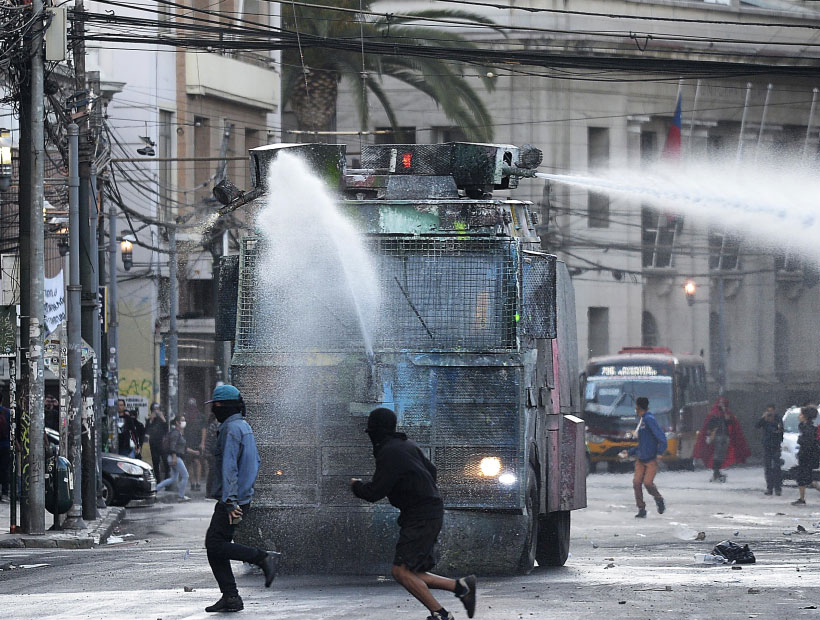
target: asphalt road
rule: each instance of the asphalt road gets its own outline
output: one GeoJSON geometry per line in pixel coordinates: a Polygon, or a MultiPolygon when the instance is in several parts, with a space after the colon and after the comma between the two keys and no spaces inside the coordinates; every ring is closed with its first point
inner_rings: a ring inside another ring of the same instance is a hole
{"type": "MultiPolygon", "coordinates": [[[[630,474],[594,474],[589,477],[589,508],[573,514],[571,557],[563,569],[537,569],[527,577],[481,578],[477,618],[520,620],[530,618],[702,618],[820,618],[820,492],[809,490],[807,507],[792,507],[789,502],[796,497],[796,488],[786,486],[783,497],[764,497],[761,470],[731,469],[726,484],[708,482],[710,472],[660,472],[657,481],[669,507],[662,517],[651,510],[646,520],[635,520],[630,474]],[[726,538],[751,545],[759,563],[736,570],[726,566],[694,565],[693,554],[709,552],[716,542],[726,538]],[[705,532],[705,541],[690,540],[699,531],[705,532]]],[[[89,550],[0,550],[0,565],[10,562],[18,568],[0,571],[0,604],[4,618],[174,619],[215,617],[202,611],[220,596],[207,566],[202,540],[212,509],[212,503],[202,500],[184,504],[162,504],[149,508],[129,508],[119,536],[103,547],[89,550]]],[[[425,610],[387,577],[288,576],[279,578],[269,590],[261,586],[262,574],[234,564],[246,609],[237,617],[285,619],[342,618],[401,620],[426,617],[425,610]]],[[[440,599],[460,619],[466,617],[458,602],[448,594],[440,599]]]]}

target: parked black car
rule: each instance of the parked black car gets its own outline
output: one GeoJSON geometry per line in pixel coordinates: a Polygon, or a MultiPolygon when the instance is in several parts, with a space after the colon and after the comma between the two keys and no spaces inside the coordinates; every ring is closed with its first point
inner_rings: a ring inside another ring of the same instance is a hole
{"type": "MultiPolygon", "coordinates": [[[[103,487],[102,494],[106,505],[124,506],[134,499],[152,503],[156,501],[156,480],[151,465],[143,461],[111,453],[102,453],[102,477],[103,487]]],[[[50,428],[46,428],[46,435],[53,452],[56,453],[59,443],[59,433],[50,428]]]]}

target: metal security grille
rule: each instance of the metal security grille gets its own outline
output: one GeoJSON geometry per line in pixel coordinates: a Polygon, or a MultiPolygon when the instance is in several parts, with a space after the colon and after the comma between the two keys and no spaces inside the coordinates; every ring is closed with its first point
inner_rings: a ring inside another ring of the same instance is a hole
{"type": "Polygon", "coordinates": [[[533,338],[556,338],[556,256],[525,251],[522,255],[523,289],[523,301],[521,327],[523,333],[533,338]]]}
{"type": "Polygon", "coordinates": [[[243,242],[240,254],[240,268],[237,307],[238,316],[237,321],[236,346],[237,350],[269,350],[269,343],[262,342],[257,336],[257,327],[258,314],[256,310],[258,295],[257,262],[261,240],[253,238],[245,238],[243,242]]]}
{"type": "Polygon", "coordinates": [[[363,145],[362,150],[362,168],[388,170],[397,174],[428,175],[445,175],[450,173],[453,148],[453,144],[439,144],[435,145],[363,145]]]}
{"type": "MultiPolygon", "coordinates": [[[[376,236],[370,239],[381,299],[373,323],[369,325],[375,350],[455,351],[502,352],[516,349],[520,299],[520,253],[516,239],[484,238],[376,236]]],[[[261,239],[245,239],[241,253],[236,348],[240,351],[285,351],[295,348],[294,341],[275,331],[282,322],[276,317],[276,305],[269,302],[288,292],[265,291],[268,303],[263,312],[257,267],[263,245],[261,239]]],[[[354,351],[362,350],[362,335],[358,328],[352,299],[339,302],[319,303],[304,311],[322,315],[313,321],[324,328],[303,336],[297,346],[303,350],[354,351]]]]}
{"type": "Polygon", "coordinates": [[[434,448],[434,460],[438,473],[438,484],[447,507],[473,507],[516,508],[519,502],[519,485],[504,487],[494,478],[482,477],[480,469],[481,459],[488,456],[500,458],[504,473],[511,473],[520,478],[520,458],[517,450],[491,447],[483,450],[472,448],[446,446],[434,448]]]}
{"type": "Polygon", "coordinates": [[[510,350],[516,348],[516,329],[518,256],[514,240],[491,238],[461,238],[379,237],[374,239],[374,253],[380,257],[380,287],[382,295],[380,314],[385,320],[379,327],[379,348],[385,350],[405,349],[439,351],[479,351],[510,350]]]}

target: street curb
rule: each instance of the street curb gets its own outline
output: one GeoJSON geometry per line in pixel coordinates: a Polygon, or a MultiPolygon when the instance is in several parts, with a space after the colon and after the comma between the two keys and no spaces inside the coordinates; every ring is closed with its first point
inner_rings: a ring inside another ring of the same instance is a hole
{"type": "Polygon", "coordinates": [[[111,507],[100,510],[100,518],[90,523],[86,530],[66,531],[47,531],[43,536],[13,535],[0,539],[0,548],[12,549],[33,548],[89,549],[97,545],[105,544],[116,526],[124,518],[126,509],[122,507],[111,507]]]}

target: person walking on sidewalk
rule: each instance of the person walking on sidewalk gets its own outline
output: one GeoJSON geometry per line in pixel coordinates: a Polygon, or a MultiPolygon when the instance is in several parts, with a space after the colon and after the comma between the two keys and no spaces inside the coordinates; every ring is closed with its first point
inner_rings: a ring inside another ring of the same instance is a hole
{"type": "Polygon", "coordinates": [[[177,416],[174,420],[174,426],[163,439],[163,446],[168,455],[167,460],[170,471],[170,476],[157,485],[158,492],[177,482],[178,501],[182,502],[191,500],[185,494],[189,477],[184,460],[188,449],[183,433],[186,423],[184,416],[177,416]]]}
{"type": "Polygon", "coordinates": [[[211,497],[218,500],[205,538],[208,561],[222,595],[216,603],[206,608],[205,612],[236,612],[244,608],[230,564],[231,560],[242,561],[262,567],[266,587],[270,587],[276,575],[281,554],[238,544],[233,542],[237,526],[249,513],[260,462],[253,431],[245,418],[245,405],[238,389],[225,383],[214,388],[211,404],[213,413],[220,425],[217,435],[215,455],[213,487],[211,497]]]}
{"type": "Polygon", "coordinates": [[[665,501],[654,483],[658,468],[658,457],[667,450],[667,441],[665,433],[660,427],[649,408],[649,401],[647,397],[641,396],[636,399],[635,411],[640,419],[638,426],[638,445],[629,449],[629,454],[636,456],[633,485],[638,512],[635,518],[645,518],[647,514],[642,490],[643,486],[655,500],[658,512],[661,515],[665,510],[665,501]]]}
{"type": "Polygon", "coordinates": [[[726,482],[726,475],[720,470],[727,468],[736,463],[743,463],[751,454],[739,421],[735,415],[730,411],[728,398],[719,396],[706,419],[698,435],[693,452],[693,459],[701,459],[706,466],[712,469],[712,482],[726,482]]]}
{"type": "Polygon", "coordinates": [[[429,572],[435,564],[434,548],[443,523],[444,508],[436,483],[436,468],[424,455],[419,447],[404,434],[396,432],[397,418],[392,409],[378,408],[370,412],[366,431],[372,443],[376,466],[372,481],[365,483],[358,479],[351,479],[350,487],[354,495],[369,502],[377,502],[386,496],[392,505],[400,510],[398,521],[400,532],[393,561],[392,572],[393,578],[430,611],[429,620],[452,620],[453,616],[435,599],[430,590],[435,589],[453,592],[462,602],[470,619],[474,615],[476,599],[476,578],[472,575],[456,580],[442,577],[429,572]]]}
{"type": "Polygon", "coordinates": [[[813,470],[820,466],[820,446],[818,442],[815,421],[818,415],[818,410],[813,407],[802,407],[799,417],[799,434],[797,442],[799,447],[797,458],[798,462],[795,474],[795,478],[799,488],[799,498],[791,503],[796,506],[806,505],[805,496],[806,487],[811,486],[820,491],[820,486],[813,478],[813,470]]]}
{"type": "Polygon", "coordinates": [[[783,422],[776,416],[774,404],[769,404],[761,418],[756,422],[756,427],[762,430],[762,441],[764,460],[764,474],[767,488],[765,495],[775,494],[780,497],[782,491],[781,446],[783,435],[783,422]]]}

